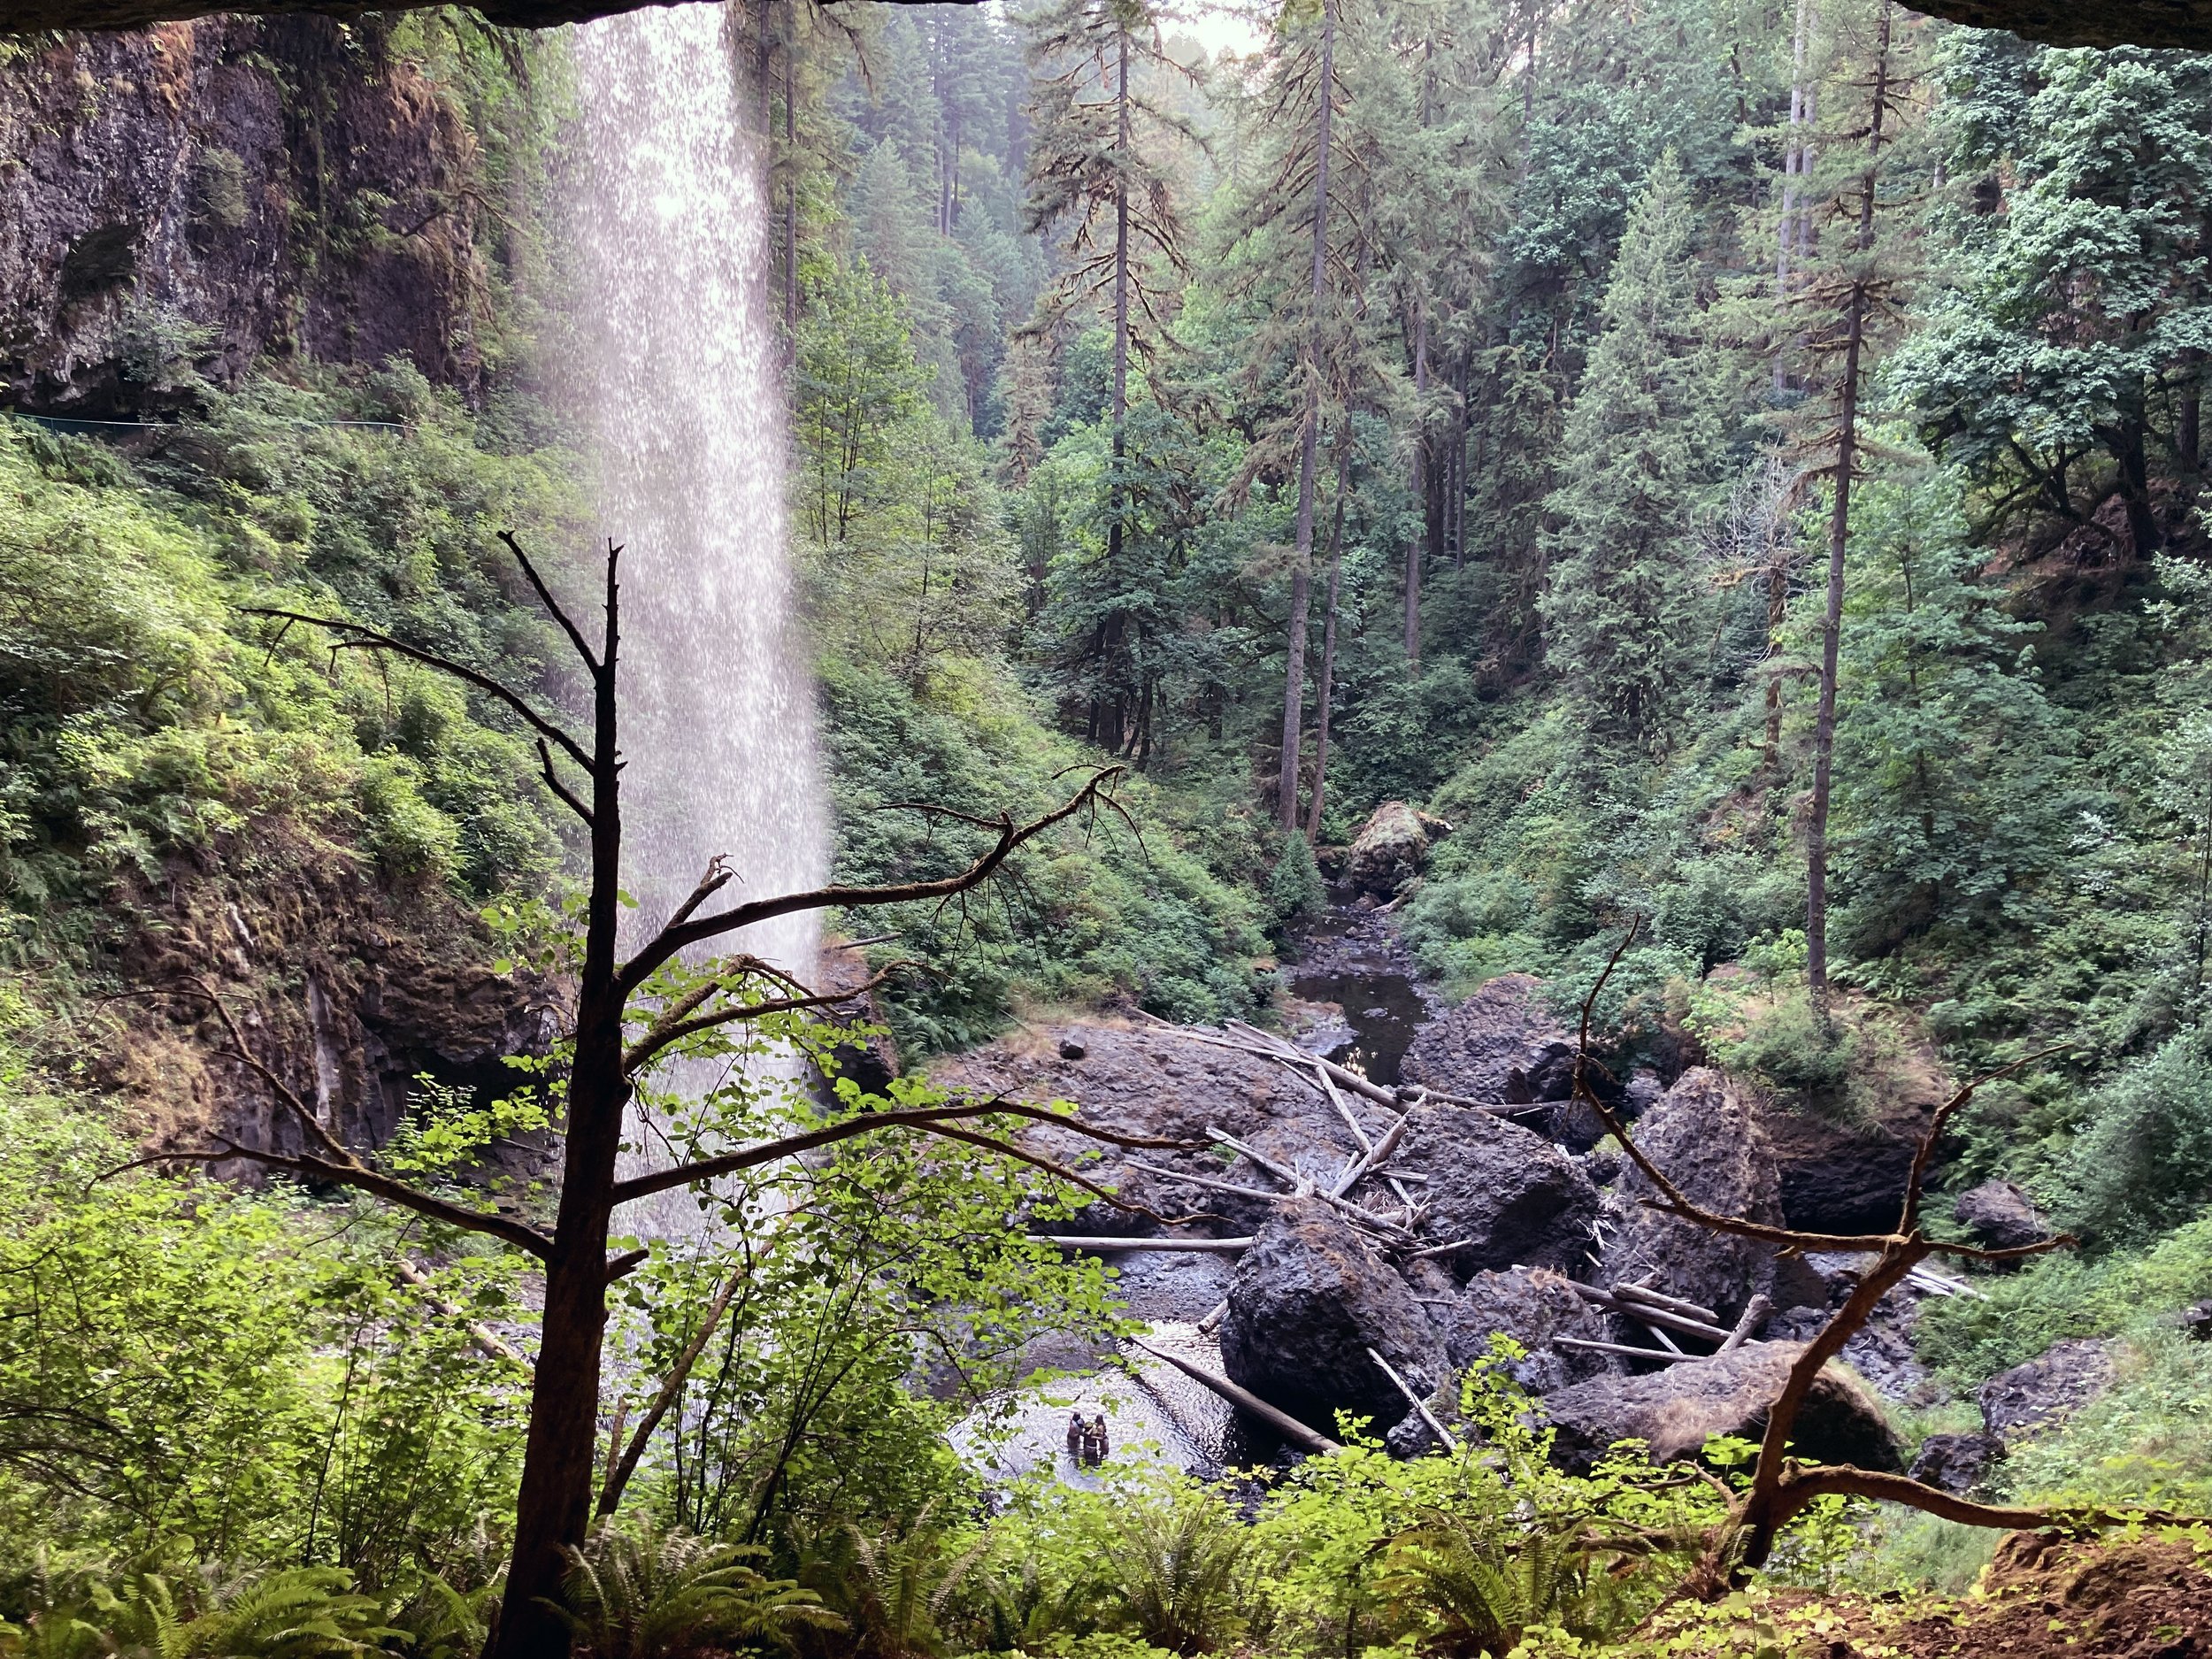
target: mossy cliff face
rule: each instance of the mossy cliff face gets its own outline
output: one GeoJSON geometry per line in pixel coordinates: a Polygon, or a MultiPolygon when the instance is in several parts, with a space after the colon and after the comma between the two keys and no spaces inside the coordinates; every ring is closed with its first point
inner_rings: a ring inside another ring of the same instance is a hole
{"type": "Polygon", "coordinates": [[[404,356],[432,380],[477,394],[485,371],[476,324],[487,286],[479,245],[481,192],[472,187],[473,138],[462,117],[377,22],[349,26],[322,18],[220,18],[0,47],[0,402],[33,412],[97,418],[176,406],[192,372],[227,385],[258,357],[373,364],[404,356]]]}

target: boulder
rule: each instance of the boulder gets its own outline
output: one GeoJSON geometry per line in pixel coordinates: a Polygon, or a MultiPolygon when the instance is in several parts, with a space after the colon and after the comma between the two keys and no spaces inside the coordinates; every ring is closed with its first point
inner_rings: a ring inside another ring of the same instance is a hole
{"type": "Polygon", "coordinates": [[[1377,807],[1352,842],[1344,860],[1344,880],[1357,893],[1386,900],[1423,870],[1432,841],[1449,833],[1450,826],[1402,802],[1386,802],[1377,807]]]}
{"type": "MultiPolygon", "coordinates": [[[[1670,1365],[1650,1375],[1597,1378],[1542,1396],[1543,1415],[1555,1431],[1553,1460],[1572,1471],[1586,1472],[1615,1441],[1631,1439],[1645,1441],[1652,1461],[1662,1463],[1694,1455],[1715,1434],[1757,1440],[1802,1344],[1753,1341],[1726,1355],[1670,1365]]],[[[1817,1377],[1799,1414],[1793,1443],[1802,1456],[1892,1472],[1903,1466],[1898,1446],[1878,1398],[1847,1373],[1831,1364],[1817,1377]]]]}
{"type": "Polygon", "coordinates": [[[2180,1315],[2180,1325],[2185,1335],[2194,1340],[2212,1340],[2212,1298],[2201,1299],[2180,1315]]]}
{"type": "Polygon", "coordinates": [[[1220,1352],[1227,1376],[1262,1397],[1333,1433],[1333,1413],[1340,1409],[1371,1417],[1386,1429],[1407,1413],[1407,1402],[1365,1350],[1371,1347],[1423,1394],[1443,1383],[1448,1370],[1444,1349],[1421,1303],[1397,1273],[1376,1256],[1334,1212],[1315,1201],[1283,1206],[1238,1262],[1220,1333],[1220,1352]]]}
{"type": "MultiPolygon", "coordinates": [[[[1774,1225],[1783,1221],[1778,1174],[1756,1112],[1740,1087],[1716,1069],[1699,1067],[1686,1072],[1633,1131],[1637,1145],[1689,1200],[1716,1213],[1774,1225]]],[[[1658,1191],[1641,1171],[1632,1166],[1624,1171],[1606,1202],[1610,1233],[1599,1277],[1602,1283],[1647,1279],[1652,1287],[1717,1311],[1724,1325],[1732,1323],[1754,1294],[1772,1294],[1774,1248],[1757,1241],[1718,1234],[1645,1207],[1658,1191]]]]}
{"type": "Polygon", "coordinates": [[[1838,1124],[1809,1109],[1772,1102],[1760,1110],[1760,1122],[1778,1172],[1781,1213],[1793,1229],[1834,1234],[1884,1233],[1897,1224],[1914,1155],[1914,1142],[1880,1123],[1838,1124]]]}
{"type": "Polygon", "coordinates": [[[1561,1335],[1601,1341],[1609,1340],[1605,1317],[1578,1294],[1561,1276],[1546,1271],[1517,1268],[1509,1271],[1478,1271],[1457,1295],[1423,1300],[1453,1366],[1463,1367],[1490,1354],[1493,1335],[1509,1336],[1528,1350],[1528,1357],[1509,1368],[1515,1380],[1533,1392],[1544,1393],[1621,1369],[1611,1356],[1553,1346],[1561,1335]]]}
{"type": "Polygon", "coordinates": [[[2008,1249],[2034,1243],[2050,1236],[2052,1230],[2024,1190],[2008,1181],[1992,1179],[1962,1194],[1954,1205],[1953,1216],[1978,1242],[1991,1248],[2008,1249]]]}
{"type": "Polygon", "coordinates": [[[1426,1023],[1416,1035],[1401,1067],[1403,1081],[1478,1100],[1518,1104],[1566,1098],[1570,1089],[1575,1050],[1574,1038],[1553,1016],[1538,995],[1542,982],[1528,974],[1506,974],[1489,979],[1470,998],[1426,1023]]]}
{"type": "MultiPolygon", "coordinates": [[[[1185,1139],[1203,1148],[1209,1125],[1217,1125],[1285,1165],[1303,1168],[1318,1179],[1333,1176],[1356,1149],[1343,1122],[1313,1086],[1271,1060],[1189,1041],[1168,1028],[1125,1026],[1101,1021],[1058,1024],[1028,1030],[932,1067],[932,1079],[963,1093],[1039,1102],[1073,1100],[1085,1121],[1134,1134],[1185,1139]]],[[[1221,1236],[1252,1234],[1276,1213],[1271,1201],[1225,1194],[1157,1171],[1181,1171],[1271,1193],[1279,1183],[1241,1160],[1228,1165],[1210,1149],[1125,1151],[1041,1125],[1025,1130],[1025,1142],[1042,1154],[1081,1164],[1089,1177],[1168,1217],[1201,1216],[1194,1230],[1221,1236]]],[[[1085,1235],[1151,1235],[1164,1229],[1146,1217],[1101,1202],[1046,1230],[1085,1235]]],[[[1179,1317],[1139,1306],[1147,1317],[1179,1317]]]]}
{"type": "Polygon", "coordinates": [[[1393,1163],[1426,1176],[1420,1195],[1429,1207],[1424,1230],[1439,1241],[1467,1240],[1447,1259],[1458,1272],[1524,1265],[1565,1269],[1589,1248],[1600,1200],[1589,1179],[1565,1153],[1532,1131],[1473,1109],[1437,1104],[1417,1107],[1409,1113],[1407,1132],[1393,1163]]]}
{"type": "Polygon", "coordinates": [[[2097,1340],[2069,1339],[2055,1343],[2043,1354],[1991,1379],[1980,1390],[1979,1402],[1987,1432],[2009,1444],[2023,1440],[2093,1400],[2109,1386],[2115,1371],[2108,1345],[2097,1340]]]}
{"type": "Polygon", "coordinates": [[[1908,1472],[1913,1479],[1963,1496],[1984,1484],[1995,1463],[2004,1456],[2004,1443],[1993,1434],[1970,1432],[1932,1433],[1924,1440],[1908,1472]]]}

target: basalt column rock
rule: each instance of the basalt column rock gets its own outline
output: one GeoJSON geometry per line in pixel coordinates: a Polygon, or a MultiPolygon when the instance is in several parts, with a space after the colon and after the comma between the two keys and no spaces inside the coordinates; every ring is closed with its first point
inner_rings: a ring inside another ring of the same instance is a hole
{"type": "Polygon", "coordinates": [[[1405,1282],[1325,1206],[1310,1201],[1287,1206],[1262,1230],[1238,1265],[1219,1338],[1227,1376],[1270,1402],[1328,1430],[1338,1409],[1371,1417],[1386,1429],[1407,1412],[1407,1402],[1365,1350],[1373,1348],[1423,1394],[1440,1385],[1447,1373],[1447,1356],[1427,1315],[1405,1282]]]}
{"type": "MultiPolygon", "coordinates": [[[[1778,1225],[1783,1221],[1778,1174],[1756,1115],[1740,1089],[1719,1071],[1701,1067],[1687,1071],[1632,1131],[1636,1143],[1687,1199],[1715,1213],[1778,1225]]],[[[1610,1235],[1599,1276],[1601,1283],[1648,1280],[1652,1287],[1718,1311],[1725,1323],[1733,1320],[1755,1293],[1771,1293],[1774,1247],[1714,1233],[1648,1208],[1645,1201],[1659,1197],[1658,1189],[1632,1165],[1623,1172],[1606,1208],[1610,1235]]]]}
{"type": "Polygon", "coordinates": [[[433,380],[480,392],[484,364],[477,334],[488,282],[478,243],[488,211],[472,134],[447,96],[389,43],[386,23],[219,17],[123,35],[32,40],[0,60],[0,403],[46,415],[107,419],[157,414],[193,402],[196,376],[226,385],[265,356],[376,365],[403,357],[433,380]]]}

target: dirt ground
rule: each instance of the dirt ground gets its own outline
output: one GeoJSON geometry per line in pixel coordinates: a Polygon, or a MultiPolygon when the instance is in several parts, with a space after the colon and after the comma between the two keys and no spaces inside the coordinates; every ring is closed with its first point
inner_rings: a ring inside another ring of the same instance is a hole
{"type": "Polygon", "coordinates": [[[1975,1592],[1963,1597],[1820,1598],[1797,1592],[1726,1611],[1702,1630],[1647,1632],[1660,1637],[1657,1652],[1753,1655],[1753,1659],[2212,1659],[2212,1533],[2071,1544],[2025,1532],[2008,1536],[1975,1592]]]}

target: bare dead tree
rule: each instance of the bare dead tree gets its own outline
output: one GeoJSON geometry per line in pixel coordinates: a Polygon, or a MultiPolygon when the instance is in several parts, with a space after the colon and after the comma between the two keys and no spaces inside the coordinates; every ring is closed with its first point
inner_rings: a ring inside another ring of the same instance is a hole
{"type": "MultiPolygon", "coordinates": [[[[1014,853],[1060,825],[1117,808],[1109,789],[1119,768],[1100,769],[1060,804],[1027,821],[951,814],[983,833],[986,842],[950,875],[875,886],[839,885],[728,904],[720,896],[735,872],[718,857],[684,902],[626,960],[618,953],[619,865],[623,834],[618,667],[620,658],[618,546],[610,541],[603,566],[603,634],[596,647],[562,606],[513,535],[503,537],[537,598],[561,629],[592,690],[588,733],[484,672],[345,618],[265,607],[248,611],[273,623],[276,640],[296,626],[319,630],[332,649],[404,658],[465,683],[511,710],[534,733],[547,788],[586,829],[589,849],[584,944],[563,1106],[560,1193],[552,1229],[424,1191],[380,1164],[373,1151],[349,1147],[248,1043],[235,1019],[211,990],[205,992],[227,1033],[232,1055],[268,1088],[302,1141],[297,1152],[224,1139],[153,1161],[214,1164],[242,1160],[318,1184],[350,1188],[461,1230],[495,1239],[540,1263],[545,1287],[510,1569],[490,1659],[539,1659],[567,1651],[569,1632],[554,1610],[566,1548],[584,1541],[594,1500],[602,1352],[609,1286],[643,1261],[641,1250],[609,1256],[612,1216],[621,1205],[868,1134],[913,1132],[1022,1163],[1124,1209],[1142,1210],[1008,1135],[1026,1119],[1124,1148],[1186,1148],[1193,1142],[1116,1134],[1029,1102],[997,1097],[854,1114],[649,1174],[617,1177],[626,1111],[640,1074],[678,1045],[718,1027],[779,1013],[806,1013],[848,1002],[867,987],[818,995],[748,955],[710,962],[686,989],[664,995],[650,987],[664,964],[762,920],[798,912],[959,899],[1004,870],[1014,853]]],[[[628,1469],[618,1456],[611,1486],[617,1495],[628,1469]]]]}
{"type": "Polygon", "coordinates": [[[1874,1257],[1845,1302],[1796,1358],[1769,1411],[1752,1479],[1683,1588],[1701,1600],[1723,1595],[1768,1560],[1780,1530],[1817,1498],[1832,1494],[1893,1502],[1965,1525],[2010,1529],[2055,1528],[2077,1532],[2139,1521],[2157,1524],[2189,1518],[2158,1510],[2008,1507],[1979,1503],[1904,1476],[1841,1464],[1808,1463],[1790,1455],[1797,1417],[1824,1367],[1864,1325],[1884,1296],[1932,1255],[1994,1263],[2016,1261],[2076,1245],[2066,1233],[2005,1249],[1932,1240],[1919,1224],[1924,1191],[1939,1142],[1953,1119],[1984,1086],[2041,1056],[2033,1055],[1964,1084],[1935,1111],[1916,1148],[1896,1228],[1888,1233],[1845,1235],[1816,1233],[1716,1213],[1691,1201],[1637,1143],[1617,1112],[1592,1086],[1589,1033],[1595,1001],[1640,930],[1641,918],[1635,917],[1583,1003],[1571,1094],[1594,1111],[1659,1195],[1647,1206],[1713,1233],[1769,1243],[1782,1251],[1858,1253],[1874,1257]]]}

